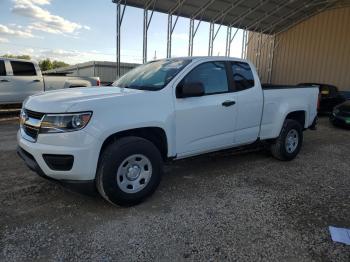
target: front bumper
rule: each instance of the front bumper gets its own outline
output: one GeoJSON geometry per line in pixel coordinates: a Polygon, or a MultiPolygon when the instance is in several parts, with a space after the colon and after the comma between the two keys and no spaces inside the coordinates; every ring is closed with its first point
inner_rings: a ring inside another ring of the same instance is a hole
{"type": "Polygon", "coordinates": [[[18,145],[26,154],[20,154],[30,168],[41,174],[53,179],[60,180],[85,181],[94,180],[96,172],[99,155],[100,141],[86,132],[82,130],[76,132],[53,134],[39,134],[36,142],[34,143],[23,138],[20,131],[17,134],[18,145]],[[44,155],[69,155],[74,158],[74,162],[69,170],[55,170],[44,160],[44,155]]]}
{"type": "Polygon", "coordinates": [[[92,194],[96,194],[97,192],[95,184],[95,180],[57,180],[53,178],[46,175],[40,167],[32,155],[18,146],[17,149],[17,153],[22,160],[24,160],[24,161],[28,167],[30,169],[35,172],[40,176],[51,181],[58,183],[63,186],[67,188],[75,191],[78,192],[91,195],[92,194]]]}

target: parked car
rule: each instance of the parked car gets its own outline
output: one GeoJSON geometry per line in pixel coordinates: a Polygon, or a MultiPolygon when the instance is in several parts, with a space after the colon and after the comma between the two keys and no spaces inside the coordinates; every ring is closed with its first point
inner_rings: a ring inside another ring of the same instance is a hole
{"type": "Polygon", "coordinates": [[[340,95],[346,100],[350,100],[350,91],[339,91],[340,95]]]}
{"type": "Polygon", "coordinates": [[[346,99],[338,90],[337,86],[327,84],[311,83],[302,83],[297,85],[302,86],[314,86],[319,88],[320,96],[318,112],[322,114],[323,113],[327,113],[327,114],[332,112],[334,107],[339,104],[343,103],[346,99]]]}
{"type": "Polygon", "coordinates": [[[247,60],[223,57],[191,57],[159,60],[142,65],[129,72],[116,81],[111,87],[65,89],[32,96],[23,104],[20,128],[17,136],[19,145],[18,152],[30,168],[45,177],[53,179],[96,186],[99,192],[104,198],[112,203],[123,205],[137,204],[153,193],[159,184],[163,171],[163,161],[180,159],[215,151],[251,144],[262,141],[270,146],[272,154],[279,160],[292,160],[298,154],[303,142],[303,131],[315,124],[317,113],[318,88],[314,87],[280,86],[279,88],[266,86],[262,87],[254,66],[247,60]]]}
{"type": "Polygon", "coordinates": [[[0,105],[7,104],[14,104],[21,103],[29,96],[40,92],[66,88],[81,87],[96,86],[100,85],[100,81],[98,77],[80,77],[58,76],[43,76],[37,63],[33,61],[5,58],[0,58],[0,105]]]}
{"type": "Polygon", "coordinates": [[[333,124],[337,126],[350,127],[350,102],[349,100],[347,101],[334,107],[332,114],[330,116],[330,120],[333,124]]]}

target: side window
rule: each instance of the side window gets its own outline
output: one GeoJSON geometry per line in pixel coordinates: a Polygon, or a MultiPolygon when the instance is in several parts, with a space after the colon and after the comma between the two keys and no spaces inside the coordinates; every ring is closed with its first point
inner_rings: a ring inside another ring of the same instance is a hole
{"type": "Polygon", "coordinates": [[[33,63],[29,62],[23,62],[15,61],[11,61],[11,64],[14,76],[34,76],[36,75],[36,71],[34,66],[33,63]]]}
{"type": "Polygon", "coordinates": [[[229,88],[228,87],[228,83],[226,71],[225,64],[224,62],[208,62],[201,64],[192,70],[184,79],[184,84],[188,83],[199,82],[203,84],[205,90],[205,94],[211,94],[228,92],[229,88]]]}
{"type": "Polygon", "coordinates": [[[254,86],[254,79],[253,74],[249,65],[249,64],[242,62],[232,62],[233,80],[234,80],[236,89],[239,91],[243,90],[248,89],[254,86]]]}
{"type": "Polygon", "coordinates": [[[3,60],[0,60],[0,76],[6,76],[6,73],[5,64],[3,60]]]}

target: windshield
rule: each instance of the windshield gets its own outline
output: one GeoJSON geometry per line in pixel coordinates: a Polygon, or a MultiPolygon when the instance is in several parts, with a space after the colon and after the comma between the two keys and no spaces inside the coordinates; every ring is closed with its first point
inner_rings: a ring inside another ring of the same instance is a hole
{"type": "Polygon", "coordinates": [[[161,89],[165,87],[183,68],[192,61],[189,59],[182,59],[178,59],[160,60],[147,63],[148,64],[141,65],[130,71],[112,84],[114,86],[125,88],[130,88],[143,90],[156,91],[161,89]]]}

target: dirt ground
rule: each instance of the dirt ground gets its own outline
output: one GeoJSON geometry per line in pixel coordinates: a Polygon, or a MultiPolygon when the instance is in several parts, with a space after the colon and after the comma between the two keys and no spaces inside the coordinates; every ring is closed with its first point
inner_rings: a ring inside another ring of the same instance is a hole
{"type": "Polygon", "coordinates": [[[165,175],[156,193],[144,203],[131,208],[123,208],[110,205],[97,196],[87,196],[74,193],[39,177],[28,169],[16,154],[16,131],[18,127],[16,122],[0,122],[0,261],[65,260],[108,261],[224,261],[350,261],[350,246],[332,242],[328,230],[329,225],[350,228],[350,130],[334,129],[324,117],[320,122],[318,130],[305,132],[304,145],[298,157],[292,162],[280,162],[263,152],[240,153],[224,152],[171,163],[166,166],[165,175]]]}

